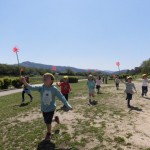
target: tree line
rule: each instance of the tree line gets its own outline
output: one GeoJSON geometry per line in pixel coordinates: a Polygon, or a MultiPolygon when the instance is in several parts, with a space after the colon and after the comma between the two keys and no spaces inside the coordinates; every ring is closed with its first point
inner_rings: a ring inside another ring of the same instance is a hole
{"type": "MultiPolygon", "coordinates": [[[[22,71],[22,75],[29,75],[31,76],[42,75],[46,72],[50,72],[55,74],[57,72],[55,72],[50,69],[45,69],[29,68],[23,67],[21,66],[19,67],[16,65],[0,64],[0,76],[18,76],[20,75],[20,71],[22,71]]],[[[138,67],[133,68],[135,69],[127,70],[127,74],[133,75],[136,74],[141,74],[143,73],[150,74],[150,58],[147,60],[143,61],[141,65],[138,67]]],[[[67,75],[65,74],[69,75],[76,76],[74,75],[83,76],[87,76],[90,72],[80,72],[76,73],[69,68],[67,68],[65,72],[61,73],[63,72],[56,71],[61,75],[67,75]]],[[[100,72],[91,72],[94,75],[99,74],[103,74],[100,72]]]]}

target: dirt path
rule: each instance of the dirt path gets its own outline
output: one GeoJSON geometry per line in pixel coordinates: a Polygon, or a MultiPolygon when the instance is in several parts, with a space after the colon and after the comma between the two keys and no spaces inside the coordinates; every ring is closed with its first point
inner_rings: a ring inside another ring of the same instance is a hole
{"type": "MultiPolygon", "coordinates": [[[[124,120],[117,118],[109,119],[112,121],[108,121],[108,126],[107,130],[108,134],[112,134],[116,136],[118,136],[125,137],[127,145],[129,146],[125,147],[121,147],[124,149],[133,149],[137,150],[138,149],[142,149],[146,150],[150,148],[150,128],[149,130],[150,124],[150,116],[149,118],[150,110],[150,93],[148,93],[148,96],[144,97],[141,96],[141,82],[134,82],[136,87],[137,91],[138,92],[133,95],[133,100],[131,101],[131,105],[134,106],[130,109],[127,108],[127,104],[125,98],[125,94],[122,94],[118,97],[115,98],[118,99],[118,107],[122,107],[125,111],[126,113],[126,117],[124,117],[124,120]],[[134,147],[130,146],[133,145],[134,145],[134,147]]],[[[118,90],[118,91],[113,88],[110,89],[110,92],[118,93],[122,92],[125,88],[125,86],[124,84],[120,84],[120,90],[118,90]]]]}
{"type": "MultiPolygon", "coordinates": [[[[21,89],[15,89],[3,91],[0,91],[0,97],[3,96],[10,95],[11,94],[18,93],[22,91],[22,87],[21,89]]],[[[79,81],[79,82],[87,80],[88,79],[82,79],[80,80],[79,81]]],[[[35,86],[39,86],[43,84],[35,84],[35,86]]],[[[56,83],[53,84],[56,85],[56,83]]]]}
{"type": "MultiPolygon", "coordinates": [[[[0,97],[3,96],[10,95],[11,94],[18,93],[22,91],[22,87],[21,89],[13,89],[4,91],[0,91],[0,97]]],[[[37,86],[42,84],[35,84],[37,86]]]]}

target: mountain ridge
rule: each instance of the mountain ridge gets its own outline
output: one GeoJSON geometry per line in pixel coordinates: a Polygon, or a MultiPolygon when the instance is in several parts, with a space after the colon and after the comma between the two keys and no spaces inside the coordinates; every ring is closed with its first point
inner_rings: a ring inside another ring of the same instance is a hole
{"type": "MultiPolygon", "coordinates": [[[[84,69],[68,66],[58,66],[45,64],[32,62],[28,61],[23,61],[25,62],[20,63],[20,67],[21,66],[29,68],[45,69],[53,70],[55,71],[64,72],[67,70],[65,69],[70,69],[74,72],[76,73],[79,72],[100,72],[104,74],[117,74],[120,72],[118,71],[105,70],[89,69],[84,69]]],[[[128,71],[126,70],[121,70],[120,73],[125,73],[128,71]]]]}

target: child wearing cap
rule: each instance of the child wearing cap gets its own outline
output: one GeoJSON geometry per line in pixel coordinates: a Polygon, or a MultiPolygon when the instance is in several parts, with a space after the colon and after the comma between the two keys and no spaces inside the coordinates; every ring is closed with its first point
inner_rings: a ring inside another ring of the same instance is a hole
{"type": "Polygon", "coordinates": [[[89,92],[89,106],[92,102],[92,98],[94,97],[95,90],[95,88],[96,82],[95,84],[94,78],[91,74],[90,76],[89,74],[87,84],[89,92]]]}
{"type": "MultiPolygon", "coordinates": [[[[32,102],[33,98],[31,94],[31,91],[24,85],[22,93],[22,104],[24,104],[25,98],[25,93],[29,95],[28,96],[30,97],[30,102],[32,102]]],[[[28,76],[25,76],[25,79],[27,83],[30,83],[29,78],[28,76]]]]}
{"type": "Polygon", "coordinates": [[[128,77],[127,78],[127,82],[125,82],[122,80],[121,80],[126,86],[125,93],[126,93],[127,107],[130,108],[131,108],[130,101],[131,99],[132,101],[132,95],[134,94],[134,90],[136,93],[136,89],[134,83],[132,83],[132,77],[130,76],[128,77]]]}
{"type": "Polygon", "coordinates": [[[56,104],[55,100],[56,96],[68,109],[69,110],[73,109],[72,108],[71,105],[67,102],[65,98],[61,93],[56,87],[52,85],[54,81],[54,76],[50,73],[45,73],[43,76],[43,85],[39,86],[32,86],[26,82],[25,78],[23,77],[21,77],[21,80],[27,88],[31,90],[38,91],[40,93],[41,99],[41,110],[43,114],[44,121],[46,125],[47,129],[47,131],[46,135],[45,140],[50,140],[51,136],[51,125],[54,114],[56,108],[56,104]]]}
{"type": "MultiPolygon", "coordinates": [[[[71,87],[68,81],[68,76],[64,76],[63,79],[63,81],[59,83],[57,83],[55,84],[61,88],[61,92],[68,102],[68,97],[71,90],[71,87]]],[[[65,108],[65,105],[62,107],[65,108]]]]}
{"type": "Polygon", "coordinates": [[[143,74],[142,77],[143,77],[142,82],[142,94],[141,94],[143,98],[144,95],[147,96],[148,89],[148,85],[150,81],[148,80],[147,75],[148,74],[143,74]]]}

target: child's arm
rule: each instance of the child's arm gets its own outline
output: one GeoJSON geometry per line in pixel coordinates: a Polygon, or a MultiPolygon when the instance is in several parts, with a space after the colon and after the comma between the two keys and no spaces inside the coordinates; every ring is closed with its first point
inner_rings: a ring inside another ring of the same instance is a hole
{"type": "Polygon", "coordinates": [[[69,85],[69,91],[70,93],[72,89],[71,88],[70,83],[69,85]]]}
{"type": "Polygon", "coordinates": [[[70,110],[72,110],[72,107],[61,93],[58,89],[56,92],[56,95],[60,101],[62,101],[63,104],[70,110]]]}
{"type": "Polygon", "coordinates": [[[136,93],[137,93],[137,91],[135,85],[133,83],[133,87],[136,93]]]}
{"type": "Polygon", "coordinates": [[[26,86],[28,86],[29,85],[26,80],[25,77],[20,77],[21,82],[26,86]]]}
{"type": "Polygon", "coordinates": [[[60,86],[60,83],[57,82],[56,85],[59,86],[60,86]]]}
{"type": "Polygon", "coordinates": [[[20,77],[21,82],[23,82],[23,83],[26,87],[27,89],[35,91],[40,91],[41,86],[32,86],[28,83],[27,83],[25,78],[24,77],[20,77]]]}

